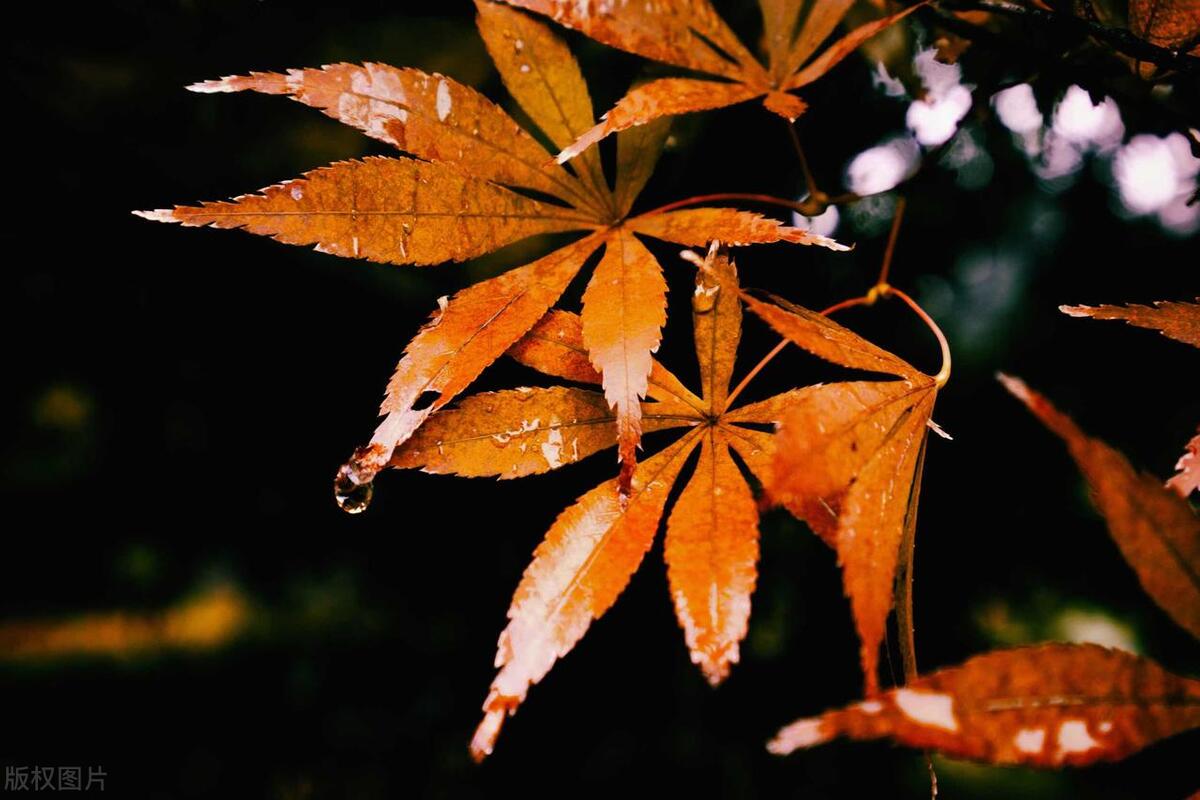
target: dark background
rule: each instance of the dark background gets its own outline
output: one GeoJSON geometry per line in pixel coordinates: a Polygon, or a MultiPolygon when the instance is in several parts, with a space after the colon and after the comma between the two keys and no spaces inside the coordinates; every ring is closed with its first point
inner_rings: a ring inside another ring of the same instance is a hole
{"type": "MultiPolygon", "coordinates": [[[[381,476],[373,508],[357,518],[339,512],[329,491],[336,466],[373,431],[375,404],[404,345],[442,295],[536,255],[548,242],[532,242],[471,264],[418,269],[342,260],[248,235],[150,224],[128,211],[238,195],[331,161],[385,149],[314,111],[276,97],[187,94],[182,85],[223,74],[370,59],[450,73],[512,108],[472,28],[470,5],[357,2],[329,6],[227,1],[34,4],[10,19],[5,46],[5,287],[0,296],[5,354],[0,621],[66,620],[91,611],[157,612],[217,586],[230,587],[253,609],[248,632],[223,648],[87,658],[0,659],[0,761],[6,765],[103,765],[111,794],[132,797],[449,797],[664,792],[672,796],[925,797],[921,756],[886,746],[842,742],[779,760],[762,747],[781,723],[857,697],[857,648],[832,553],[781,511],[764,518],[760,583],[742,662],[714,692],[689,662],[667,593],[658,544],[612,612],[536,687],[483,767],[466,758],[509,598],[536,542],[560,509],[615,469],[610,452],[572,469],[510,483],[399,473],[381,476]]],[[[952,337],[956,368],[934,416],[956,439],[931,441],[921,504],[916,600],[918,652],[923,668],[949,664],[992,647],[1064,636],[1063,614],[1091,614],[1128,629],[1143,652],[1179,672],[1200,674],[1200,648],[1144,595],[1112,544],[1063,448],[993,381],[997,368],[1020,374],[1145,469],[1165,477],[1200,419],[1197,351],[1142,330],[1065,318],[1057,305],[1195,297],[1197,240],[1167,236],[1153,222],[1120,219],[1098,165],[1062,194],[1044,192],[978,92],[971,122],[995,162],[991,182],[968,192],[936,161],[902,188],[910,200],[892,280],[919,297],[952,337]]],[[[752,105],[685,119],[638,208],[710,191],[799,192],[798,170],[781,125],[752,105]]],[[[1114,765],[1052,773],[939,762],[943,797],[1179,798],[1200,786],[1193,732],[1114,765]]],[[[903,126],[903,104],[871,90],[868,64],[852,58],[806,95],[813,108],[799,125],[819,178],[833,189],[851,156],[903,126]]],[[[885,230],[844,223],[836,235],[858,246],[848,255],[784,246],[741,251],[742,280],[817,308],[864,290],[875,279],[885,230]]],[[[933,338],[897,303],[846,313],[843,321],[932,371],[937,359],[933,338]]],[[[671,318],[660,357],[687,381],[696,380],[687,307],[692,275],[671,246],[654,243],[672,287],[671,318]]],[[[645,64],[572,35],[599,112],[610,106],[645,64]]],[[[984,88],[1038,68],[985,48],[964,57],[967,78],[984,88]]],[[[837,374],[795,353],[772,364],[752,396],[837,374]]],[[[752,3],[718,4],[750,42],[759,23],[752,3]]],[[[1044,95],[1105,73],[1042,69],[1044,95]]],[[[755,321],[747,321],[743,371],[774,343],[755,321]]],[[[516,365],[487,372],[485,387],[537,381],[516,365]]],[[[1127,132],[1164,131],[1161,118],[1123,108],[1127,132]]]]}

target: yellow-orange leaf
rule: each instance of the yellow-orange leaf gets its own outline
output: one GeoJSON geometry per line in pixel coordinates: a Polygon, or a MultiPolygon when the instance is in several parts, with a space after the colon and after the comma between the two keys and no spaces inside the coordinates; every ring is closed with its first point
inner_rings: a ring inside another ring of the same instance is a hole
{"type": "Polygon", "coordinates": [[[896,375],[909,379],[920,379],[923,375],[905,361],[867,341],[835,322],[822,315],[778,298],[771,298],[772,302],[765,302],[743,292],[742,296],[748,307],[781,335],[806,350],[824,359],[846,367],[896,375]]]}
{"type": "Polygon", "coordinates": [[[539,13],[602,43],[659,61],[712,74],[734,77],[745,71],[755,74],[761,73],[761,68],[707,0],[654,0],[650,2],[624,2],[615,8],[606,0],[579,0],[570,3],[557,0],[507,0],[510,4],[539,13]]]}
{"type": "MultiPolygon", "coordinates": [[[[789,40],[790,44],[785,57],[781,57],[777,68],[772,71],[777,80],[782,82],[808,60],[822,43],[828,39],[853,5],[853,0],[825,0],[824,2],[812,3],[800,29],[793,38],[789,40]]],[[[789,35],[795,31],[795,22],[789,30],[789,35]]]]}
{"type": "Polygon", "coordinates": [[[736,268],[731,259],[714,245],[703,265],[698,268],[692,300],[694,338],[701,379],[703,397],[711,413],[718,414],[724,412],[741,334],[742,312],[736,268]]]}
{"type": "Polygon", "coordinates": [[[758,63],[705,0],[659,0],[605,5],[608,0],[586,0],[572,4],[555,0],[505,0],[512,5],[535,11],[608,45],[666,63],[709,74],[721,79],[669,78],[655,80],[631,90],[604,117],[604,121],[562,149],[557,159],[561,163],[588,151],[592,145],[612,133],[666,116],[723,107],[766,95],[766,108],[793,121],[807,108],[804,101],[786,94],[786,90],[799,88],[819,78],[869,38],[908,14],[923,3],[858,27],[800,69],[843,18],[851,5],[847,0],[825,0],[808,4],[808,15],[798,35],[793,39],[800,4],[791,0],[763,0],[761,4],[769,69],[758,63]]]}
{"type": "Polygon", "coordinates": [[[1159,740],[1200,726],[1200,682],[1172,674],[1148,659],[1094,645],[1048,644],[989,653],[922,677],[909,684],[848,707],[798,721],[782,729],[767,748],[779,755],[820,744],[840,735],[858,739],[890,738],[909,747],[937,750],[949,756],[1001,764],[1022,764],[1045,767],[1076,766],[1121,759],[1159,740]]]}
{"type": "Polygon", "coordinates": [[[608,481],[591,490],[558,517],[537,550],[515,594],[509,613],[509,624],[501,635],[495,664],[499,669],[483,707],[484,716],[471,743],[471,752],[477,760],[491,753],[505,717],[515,712],[531,685],[541,680],[556,660],[567,653],[583,635],[592,622],[606,612],[623,590],[653,541],[671,487],[698,438],[693,432],[635,469],[627,503],[621,504],[616,480],[608,481]]]}
{"type": "MultiPolygon", "coordinates": [[[[594,114],[586,83],[573,56],[565,43],[545,25],[529,16],[488,0],[476,0],[478,28],[490,55],[508,90],[539,129],[559,148],[565,147],[594,125],[594,114]]],[[[612,202],[598,153],[589,153],[577,165],[579,177],[606,207],[612,202]]]]}
{"type": "Polygon", "coordinates": [[[1167,337],[1200,348],[1200,300],[1194,303],[1171,301],[1156,301],[1153,306],[1131,304],[1126,306],[1105,305],[1096,307],[1060,305],[1060,310],[1071,316],[1108,320],[1122,320],[1134,326],[1157,330],[1167,337]]]}
{"type": "MultiPolygon", "coordinates": [[[[769,71],[774,78],[781,74],[784,58],[791,49],[795,34],[800,10],[803,4],[802,0],[758,0],[763,21],[763,48],[768,56],[769,71]]],[[[835,2],[820,3],[814,11],[818,11],[821,6],[836,5],[835,2]]],[[[810,12],[807,24],[811,24],[811,20],[817,14],[810,12]]]]}
{"type": "Polygon", "coordinates": [[[776,449],[769,482],[765,487],[770,498],[807,522],[829,544],[836,548],[861,645],[861,655],[868,695],[877,690],[877,658],[893,596],[893,584],[916,465],[936,396],[936,384],[927,377],[923,382],[891,381],[862,381],[809,387],[795,392],[776,434],[776,449]]]}
{"type": "Polygon", "coordinates": [[[1144,590],[1181,626],[1200,639],[1200,521],[1186,501],[1166,488],[1154,477],[1135,471],[1123,455],[1102,441],[1088,436],[1068,417],[1060,412],[1045,398],[1018,379],[1002,375],[1000,379],[1011,393],[1019,399],[1053,432],[1062,438],[1093,492],[1094,500],[1124,558],[1135,571],[1144,590]]]}
{"type": "MultiPolygon", "coordinates": [[[[464,398],[457,406],[434,413],[392,457],[390,466],[398,468],[419,468],[426,472],[474,477],[491,476],[508,479],[546,472],[577,461],[616,444],[615,417],[600,394],[586,390],[564,387],[540,388],[523,387],[513,390],[482,393],[464,398]]],[[[660,430],[687,424],[678,418],[657,415],[654,402],[644,405],[643,424],[646,431],[660,430]]]]}
{"type": "Polygon", "coordinates": [[[462,392],[486,368],[535,325],[559,296],[601,240],[594,235],[556,251],[539,260],[464,289],[447,301],[406,347],[405,353],[392,376],[380,414],[386,415],[371,441],[378,451],[370,453],[375,464],[366,465],[368,472],[386,462],[395,446],[406,441],[428,416],[462,392]],[[433,402],[420,409],[415,407],[426,392],[438,392],[433,402]]]}
{"type": "Polygon", "coordinates": [[[583,338],[591,363],[602,373],[605,398],[616,411],[620,460],[622,464],[623,486],[627,486],[641,436],[640,401],[647,393],[653,351],[657,350],[666,318],[666,284],[658,264],[651,253],[629,232],[621,230],[608,238],[605,253],[584,292],[582,318],[583,338]]]}
{"type": "Polygon", "coordinates": [[[364,160],[339,162],[304,174],[303,178],[265,188],[260,194],[243,196],[230,201],[140,213],[145,217],[159,221],[223,228],[240,228],[290,244],[313,245],[322,252],[386,263],[423,265],[470,259],[534,234],[593,228],[597,226],[575,210],[540,202],[485,181],[472,178],[445,165],[404,158],[371,157],[364,160]]]}
{"type": "Polygon", "coordinates": [[[599,210],[597,200],[560,167],[547,167],[548,152],[503,110],[475,90],[443,75],[373,63],[358,65],[342,63],[311,69],[290,69],[286,74],[256,72],[246,76],[231,76],[190,86],[191,90],[204,93],[247,91],[284,95],[321,110],[329,116],[425,160],[455,164],[469,175],[503,184],[540,190],[578,207],[599,210]]]}
{"type": "Polygon", "coordinates": [[[664,78],[648,82],[631,90],[610,110],[603,115],[603,121],[587,130],[573,142],[563,148],[556,158],[557,163],[561,164],[591,150],[592,146],[613,133],[678,114],[725,107],[751,99],[762,94],[761,90],[739,83],[687,78],[664,78]]]}
{"type": "Polygon", "coordinates": [[[742,245],[785,241],[790,243],[822,246],[837,251],[846,251],[850,248],[826,237],[797,228],[788,226],[759,214],[730,208],[693,208],[662,213],[655,213],[631,219],[628,224],[640,233],[685,246],[706,246],[713,240],[729,245],[742,245]]]}
{"type": "MultiPolygon", "coordinates": [[[[519,362],[545,374],[580,383],[601,384],[602,378],[590,362],[583,341],[582,320],[577,314],[560,310],[552,310],[520,340],[509,349],[508,354],[519,362]]],[[[648,380],[647,395],[661,402],[657,408],[660,414],[672,408],[673,413],[702,414],[706,407],[703,401],[683,385],[679,379],[654,358],[648,380]]]]}
{"type": "Polygon", "coordinates": [[[739,660],[739,644],[747,632],[758,557],[758,513],[753,495],[729,453],[722,428],[710,427],[704,436],[700,456],[694,472],[675,505],[668,520],[664,551],[672,597],[694,663],[698,664],[710,683],[716,685],[728,675],[730,665],[739,660]]]}
{"type": "Polygon", "coordinates": [[[651,124],[636,127],[621,133],[617,140],[617,158],[614,194],[617,213],[622,218],[628,215],[634,201],[649,180],[658,162],[670,130],[670,119],[663,119],[651,124]]]}
{"type": "MultiPolygon", "coordinates": [[[[790,89],[801,88],[818,80],[869,39],[914,11],[927,4],[928,0],[924,0],[901,11],[864,24],[853,30],[821,52],[817,57],[786,79],[785,88],[790,89]]],[[[794,63],[802,64],[821,42],[817,39],[806,54],[807,41],[803,32],[797,41],[797,47],[793,53],[794,63]]],[[[825,5],[824,3],[814,3],[814,7],[825,5]]],[[[842,3],[829,3],[829,5],[842,5],[842,3]]]]}

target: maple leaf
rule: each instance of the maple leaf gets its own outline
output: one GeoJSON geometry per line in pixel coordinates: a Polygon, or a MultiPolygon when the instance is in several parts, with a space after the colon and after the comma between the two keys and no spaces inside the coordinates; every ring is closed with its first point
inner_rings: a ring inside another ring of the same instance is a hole
{"type": "MultiPolygon", "coordinates": [[[[769,476],[773,434],[749,426],[776,423],[790,394],[730,409],[729,386],[741,332],[742,311],[735,265],[715,244],[698,267],[692,302],[696,349],[703,389],[697,396],[656,360],[651,365],[641,416],[646,429],[688,428],[678,440],[637,465],[626,505],[620,503],[616,479],[597,486],[560,514],[536,551],[513,598],[495,662],[499,670],[484,705],[484,717],[471,743],[477,760],[491,752],[503,722],[553,666],[613,604],[652,545],[674,483],[697,450],[695,467],[667,517],[664,551],[672,600],[692,659],[712,685],[722,681],[739,658],[739,644],[746,634],[758,555],[758,506],[733,454],[762,482],[769,476]]],[[[619,441],[619,420],[600,394],[587,388],[522,388],[463,397],[456,407],[439,410],[391,457],[391,466],[462,475],[513,478],[547,471],[575,462],[619,441]]],[[[588,357],[585,319],[567,311],[553,310],[507,352],[519,362],[550,375],[583,384],[599,384],[603,378],[588,357]]]]}
{"type": "MultiPolygon", "coordinates": [[[[1200,302],[1194,303],[1171,301],[1157,301],[1151,306],[1138,305],[1093,307],[1062,305],[1059,309],[1070,316],[1110,320],[1122,320],[1134,326],[1157,330],[1166,337],[1200,348],[1200,302]]],[[[1167,481],[1167,485],[1185,498],[1200,486],[1200,433],[1190,440],[1176,466],[1177,474],[1167,481]]]]}
{"type": "Polygon", "coordinates": [[[1194,303],[1171,301],[1157,301],[1151,306],[1132,304],[1125,306],[1106,305],[1097,307],[1064,305],[1059,307],[1062,312],[1075,317],[1087,317],[1104,320],[1122,320],[1131,325],[1160,331],[1164,336],[1200,348],[1200,299],[1194,303]]]}
{"type": "Polygon", "coordinates": [[[1123,455],[1102,441],[1088,436],[1068,417],[1060,412],[1045,398],[1018,379],[1001,374],[1000,379],[1007,389],[1025,404],[1045,426],[1064,440],[1072,456],[1091,488],[1094,500],[1125,560],[1130,564],[1147,594],[1181,626],[1200,640],[1200,521],[1186,501],[1166,488],[1153,476],[1136,472],[1123,455]]]}
{"type": "MultiPolygon", "coordinates": [[[[641,434],[640,401],[665,319],[666,285],[657,262],[635,233],[689,246],[705,245],[711,240],[745,244],[783,241],[847,249],[832,241],[751,213],[725,208],[655,211],[629,218],[631,206],[652,172],[667,132],[665,125],[648,126],[619,140],[615,188],[610,190],[597,151],[582,156],[571,171],[552,163],[550,153],[498,106],[474,90],[442,75],[369,63],[227,77],[190,86],[197,92],[255,91],[289,96],[414,156],[340,162],[232,201],[138,213],[153,220],[247,230],[293,244],[311,244],[323,252],[393,264],[431,264],[472,258],[533,235],[582,230],[588,235],[534,262],[467,288],[445,300],[408,346],[390,382],[380,413],[385,417],[368,445],[339,471],[336,492],[347,511],[364,509],[373,475],[432,413],[446,405],[540,320],[595,251],[604,250],[583,298],[584,337],[592,363],[602,375],[605,398],[616,410],[623,486],[628,484],[641,434]],[[427,392],[436,394],[434,402],[418,407],[427,392]]],[[[482,0],[477,3],[479,30],[507,88],[535,125],[558,147],[564,147],[595,124],[587,86],[569,49],[547,26],[513,9],[482,0]]]]}
{"type": "Polygon", "coordinates": [[[893,598],[893,588],[902,542],[917,501],[914,487],[936,396],[945,378],[925,375],[900,358],[876,346],[824,316],[778,299],[770,303],[745,295],[748,307],[789,341],[822,358],[845,367],[891,375],[898,379],[854,381],[806,387],[789,392],[776,436],[776,452],[764,488],[770,500],[787,508],[836,550],[861,645],[860,655],[868,696],[878,691],[877,660],[893,598]]]}
{"type": "Polygon", "coordinates": [[[1185,498],[1200,487],[1200,431],[1187,444],[1184,455],[1178,461],[1175,468],[1178,473],[1166,482],[1167,487],[1172,489],[1185,498]]]}
{"type": "Polygon", "coordinates": [[[587,151],[595,143],[613,133],[676,114],[715,109],[761,97],[766,108],[792,122],[803,113],[808,105],[793,92],[819,79],[872,36],[906,16],[924,2],[857,27],[818,54],[819,46],[826,41],[853,5],[852,0],[825,0],[813,2],[800,25],[801,0],[760,0],[768,65],[760,64],[706,0],[656,0],[615,4],[606,0],[582,0],[576,3],[559,0],[504,0],[510,4],[541,14],[607,45],[651,59],[711,76],[704,78],[675,77],[652,80],[631,90],[593,127],[560,152],[557,159],[561,164],[587,151]]]}
{"type": "Polygon", "coordinates": [[[1200,33],[1200,3],[1195,0],[1130,0],[1128,8],[1129,28],[1138,37],[1154,45],[1175,50],[1186,47],[1191,55],[1200,55],[1200,42],[1196,41],[1200,33]]]}
{"type": "Polygon", "coordinates": [[[1200,726],[1200,681],[1171,674],[1151,660],[1096,645],[1048,644],[992,652],[969,659],[960,666],[942,669],[857,704],[798,721],[782,729],[767,748],[779,755],[820,744],[840,735],[862,740],[889,737],[909,747],[937,750],[947,755],[999,764],[1022,764],[1045,767],[1076,766],[1121,759],[1166,737],[1200,726]]]}

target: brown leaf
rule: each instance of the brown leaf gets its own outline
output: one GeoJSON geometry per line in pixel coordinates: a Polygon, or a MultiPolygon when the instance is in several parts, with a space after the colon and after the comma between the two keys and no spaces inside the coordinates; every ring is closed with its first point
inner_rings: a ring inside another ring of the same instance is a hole
{"type": "Polygon", "coordinates": [[[252,73],[247,76],[231,76],[190,86],[191,90],[204,93],[247,91],[284,95],[321,110],[329,116],[422,159],[457,165],[462,171],[485,180],[542,191],[579,208],[599,213],[603,203],[561,168],[547,166],[545,149],[504,111],[475,90],[443,75],[370,62],[362,66],[342,63],[315,69],[292,69],[285,73],[252,73]]]}
{"type": "Polygon", "coordinates": [[[1064,313],[1076,317],[1088,317],[1105,320],[1122,320],[1134,326],[1158,330],[1166,337],[1200,348],[1200,299],[1195,303],[1172,301],[1157,301],[1151,306],[1131,304],[1126,306],[1105,305],[1096,307],[1062,305],[1059,309],[1064,313]]]}
{"type": "Polygon", "coordinates": [[[1195,40],[1200,34],[1200,0],[1130,0],[1128,10],[1130,30],[1138,37],[1160,47],[1176,49],[1188,43],[1192,46],[1191,55],[1200,55],[1200,45],[1195,40]]]}
{"type": "Polygon", "coordinates": [[[754,497],[729,453],[722,428],[708,427],[695,471],[677,501],[668,520],[664,551],[672,597],[694,663],[698,664],[712,686],[721,682],[739,658],[739,644],[747,632],[758,557],[758,515],[754,497]]]}
{"type": "Polygon", "coordinates": [[[636,450],[641,439],[640,401],[647,393],[653,351],[657,350],[666,318],[666,285],[659,266],[651,253],[630,232],[618,231],[608,240],[605,252],[584,293],[582,318],[584,342],[591,362],[602,375],[605,396],[611,406],[616,409],[619,458],[622,465],[622,488],[627,487],[636,459],[636,450]]]}
{"type": "Polygon", "coordinates": [[[1178,461],[1175,468],[1178,473],[1166,482],[1167,487],[1177,492],[1180,496],[1185,498],[1200,487],[1200,432],[1187,443],[1184,455],[1178,461]]]}
{"type": "Polygon", "coordinates": [[[1094,500],[1124,558],[1135,571],[1144,590],[1181,626],[1200,639],[1200,521],[1186,501],[1166,488],[1155,477],[1136,472],[1123,455],[1100,440],[1087,436],[1071,419],[1054,408],[1049,401],[1016,378],[1000,375],[1000,379],[1007,389],[1019,399],[1053,432],[1063,439],[1092,490],[1094,500]]]}
{"type": "Polygon", "coordinates": [[[949,756],[1001,764],[1022,764],[1045,767],[1076,766],[1121,759],[1166,737],[1200,726],[1200,682],[1168,673],[1153,661],[1095,645],[1050,644],[992,652],[919,678],[908,685],[845,708],[798,721],[782,729],[767,748],[779,755],[820,744],[840,735],[858,739],[890,738],[909,747],[935,749],[949,756]]]}
{"type": "Polygon", "coordinates": [[[306,173],[302,178],[269,187],[259,194],[243,196],[227,202],[207,202],[198,207],[183,207],[139,213],[146,218],[194,227],[240,228],[290,244],[313,245],[321,252],[384,263],[425,265],[473,258],[532,235],[598,227],[578,211],[534,200],[486,181],[474,179],[444,165],[405,158],[370,157],[361,161],[344,161],[306,173]]]}
{"type": "Polygon", "coordinates": [[[699,437],[693,432],[635,469],[627,504],[619,502],[617,480],[607,481],[586,494],[559,516],[536,551],[515,594],[508,614],[510,622],[501,635],[495,664],[499,669],[484,705],[484,715],[470,746],[476,761],[491,753],[505,717],[515,712],[531,685],[541,680],[557,659],[570,650],[593,622],[605,613],[623,590],[653,541],[671,487],[699,437]]]}

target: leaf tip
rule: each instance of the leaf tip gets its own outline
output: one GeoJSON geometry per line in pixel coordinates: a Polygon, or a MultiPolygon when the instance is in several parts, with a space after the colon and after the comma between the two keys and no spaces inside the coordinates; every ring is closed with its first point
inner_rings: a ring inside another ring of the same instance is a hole
{"type": "Polygon", "coordinates": [[[488,709],[473,736],[469,746],[470,756],[477,765],[493,752],[495,744],[508,711],[502,707],[488,709]]]}
{"type": "Polygon", "coordinates": [[[153,221],[171,223],[176,223],[181,221],[175,214],[175,209],[155,209],[153,210],[135,210],[131,212],[134,216],[153,221]]]}
{"type": "Polygon", "coordinates": [[[228,93],[235,92],[239,90],[234,83],[236,76],[227,76],[222,78],[203,81],[190,84],[184,87],[188,91],[192,92],[209,94],[214,93],[228,93]]]}
{"type": "Polygon", "coordinates": [[[1087,306],[1074,306],[1065,304],[1058,307],[1059,311],[1071,317],[1086,317],[1090,316],[1091,308],[1087,306]]]}
{"type": "Polygon", "coordinates": [[[767,749],[770,753],[777,755],[787,755],[796,750],[811,747],[826,742],[832,734],[827,730],[823,719],[818,717],[800,719],[781,729],[773,739],[768,742],[767,749]]]}
{"type": "Polygon", "coordinates": [[[998,371],[995,376],[998,381],[1012,394],[1019,399],[1028,404],[1032,399],[1032,393],[1028,385],[1022,379],[998,371]]]}

